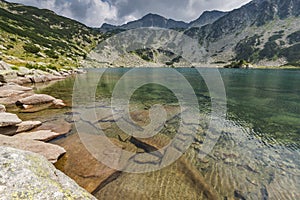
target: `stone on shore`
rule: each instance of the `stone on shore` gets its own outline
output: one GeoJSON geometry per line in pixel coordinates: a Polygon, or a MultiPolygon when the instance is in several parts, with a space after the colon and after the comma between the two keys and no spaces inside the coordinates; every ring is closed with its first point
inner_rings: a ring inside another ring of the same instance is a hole
{"type": "Polygon", "coordinates": [[[0,127],[12,126],[18,124],[22,122],[22,120],[18,118],[18,116],[14,114],[8,113],[0,113],[0,127]]]}
{"type": "Polygon", "coordinates": [[[53,132],[50,130],[39,130],[41,131],[30,132],[26,132],[15,135],[14,138],[23,139],[35,140],[40,141],[47,142],[52,140],[60,136],[64,135],[65,134],[61,134],[54,132],[53,132]]]}
{"type": "Polygon", "coordinates": [[[66,153],[65,149],[57,145],[50,144],[39,141],[24,139],[6,136],[0,135],[0,146],[3,146],[10,147],[27,151],[29,151],[40,154],[47,158],[50,162],[55,163],[56,163],[59,157],[66,153]]]}
{"type": "Polygon", "coordinates": [[[0,191],[1,196],[0,199],[55,199],[59,200],[68,199],[81,199],[94,200],[97,198],[94,197],[85,190],[79,186],[71,179],[58,170],[43,157],[37,154],[6,147],[0,147],[0,177],[1,182],[0,191]]]}
{"type": "Polygon", "coordinates": [[[5,98],[18,96],[27,92],[32,91],[32,88],[26,87],[21,86],[13,83],[8,83],[10,84],[7,84],[1,87],[0,94],[0,98],[5,98]]]}
{"type": "Polygon", "coordinates": [[[13,126],[9,126],[0,128],[0,133],[3,135],[13,136],[14,135],[22,132],[26,132],[31,130],[41,125],[43,123],[39,121],[25,121],[18,124],[17,124],[13,126]]]}
{"type": "Polygon", "coordinates": [[[9,105],[13,104],[19,99],[21,99],[29,96],[34,94],[33,93],[32,88],[28,87],[24,87],[16,84],[14,83],[11,83],[1,86],[0,93],[0,103],[2,104],[9,105]]]}
{"type": "Polygon", "coordinates": [[[6,109],[4,105],[0,104],[0,113],[6,112],[6,109]]]}
{"type": "Polygon", "coordinates": [[[48,95],[40,94],[34,94],[34,95],[21,99],[19,101],[18,100],[16,104],[23,105],[31,105],[44,104],[53,102],[56,99],[53,97],[48,95]]]}
{"type": "Polygon", "coordinates": [[[62,108],[66,106],[63,102],[62,100],[56,99],[53,97],[48,95],[42,94],[35,94],[25,98],[19,99],[16,103],[17,106],[21,108],[21,112],[36,112],[49,108],[62,108]]]}
{"type": "Polygon", "coordinates": [[[5,90],[20,91],[32,91],[33,89],[29,87],[20,86],[20,85],[13,83],[9,83],[7,84],[0,89],[5,90]]]}

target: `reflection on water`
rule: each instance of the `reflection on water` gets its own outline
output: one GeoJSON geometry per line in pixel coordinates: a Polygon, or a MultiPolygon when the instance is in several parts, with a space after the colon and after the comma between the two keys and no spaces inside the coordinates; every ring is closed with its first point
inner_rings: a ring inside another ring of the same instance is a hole
{"type": "MultiPolygon", "coordinates": [[[[227,120],[225,126],[215,128],[222,134],[213,151],[204,159],[198,158],[205,137],[208,133],[203,122],[201,130],[197,130],[197,136],[189,149],[180,160],[167,168],[157,172],[142,174],[130,174],[124,173],[115,180],[98,190],[95,196],[101,199],[139,198],[148,199],[203,199],[207,198],[234,199],[300,199],[300,157],[299,153],[300,145],[300,71],[264,70],[220,70],[226,87],[228,108],[227,120]],[[204,187],[203,182],[207,183],[204,187]]],[[[135,91],[131,99],[131,116],[138,124],[147,125],[149,117],[149,109],[153,105],[160,103],[167,108],[170,116],[177,116],[171,119],[157,137],[144,142],[160,148],[159,144],[172,139],[174,133],[178,127],[178,115],[173,115],[178,107],[178,100],[169,89],[157,84],[148,84],[135,91]]],[[[82,96],[96,99],[97,108],[102,108],[101,113],[108,112],[110,104],[109,100],[117,82],[128,69],[108,69],[104,74],[98,85],[96,93],[89,90],[89,84],[100,77],[95,69],[80,77],[79,82],[88,89],[82,91],[82,96]]],[[[195,69],[177,69],[191,84],[197,96],[201,111],[201,115],[209,115],[211,103],[208,90],[202,78],[195,69]]],[[[67,79],[40,91],[65,100],[71,105],[74,79],[67,79]]],[[[122,141],[125,149],[126,142],[132,146],[132,141],[128,140],[116,125],[114,120],[99,120],[99,125],[104,129],[108,136],[122,141]]],[[[161,69],[145,69],[147,76],[153,76],[153,70],[161,69]]],[[[181,84],[166,74],[162,74],[176,84],[181,84]]],[[[133,151],[142,152],[146,150],[136,146],[133,151]]],[[[80,98],[73,100],[80,102],[80,98]]],[[[181,95],[186,95],[184,90],[181,95]]]]}

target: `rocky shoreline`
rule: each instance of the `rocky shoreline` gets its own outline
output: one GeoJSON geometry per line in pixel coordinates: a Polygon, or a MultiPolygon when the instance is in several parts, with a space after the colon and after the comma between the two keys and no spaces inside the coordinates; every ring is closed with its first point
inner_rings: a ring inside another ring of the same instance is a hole
{"type": "Polygon", "coordinates": [[[64,101],[45,94],[35,94],[32,87],[21,86],[25,84],[48,82],[48,81],[61,80],[74,74],[84,73],[80,70],[63,70],[59,72],[50,69],[46,72],[38,70],[21,67],[17,70],[13,70],[9,65],[1,61],[0,65],[0,164],[1,168],[0,173],[0,193],[5,195],[0,198],[8,199],[19,198],[48,198],[53,198],[53,194],[58,199],[72,198],[73,199],[96,199],[86,191],[78,186],[73,180],[54,168],[50,163],[55,164],[61,156],[65,154],[66,150],[58,145],[49,143],[48,142],[56,138],[64,136],[71,131],[71,125],[66,123],[58,124],[54,126],[40,121],[22,121],[16,114],[7,112],[7,108],[13,108],[18,113],[33,113],[47,109],[58,109],[66,107],[64,101]],[[19,171],[18,176],[14,174],[15,170],[19,171]],[[2,180],[3,174],[8,178],[2,180]],[[36,165],[40,165],[38,169],[35,168],[36,165]],[[34,182],[30,181],[33,176],[34,182]],[[9,154],[15,155],[6,157],[9,154]]]}

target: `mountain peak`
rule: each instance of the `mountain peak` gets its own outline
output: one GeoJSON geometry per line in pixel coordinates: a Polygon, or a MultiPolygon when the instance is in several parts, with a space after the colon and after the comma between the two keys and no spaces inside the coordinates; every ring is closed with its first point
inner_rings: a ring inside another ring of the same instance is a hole
{"type": "Polygon", "coordinates": [[[126,29],[124,30],[133,29],[144,27],[154,27],[170,29],[176,29],[176,28],[180,29],[184,29],[188,28],[188,24],[182,21],[177,21],[172,19],[168,19],[158,14],[149,13],[141,18],[141,19],[136,20],[120,26],[115,26],[107,24],[103,24],[101,28],[103,30],[126,29]]]}
{"type": "Polygon", "coordinates": [[[166,18],[160,15],[152,13],[150,13],[146,14],[143,18],[142,16],[142,19],[152,17],[165,18],[166,20],[166,18]]]}
{"type": "Polygon", "coordinates": [[[204,26],[208,24],[211,24],[227,14],[229,12],[225,12],[216,10],[211,10],[213,11],[204,11],[199,18],[191,22],[190,21],[189,27],[200,27],[204,26]]]}

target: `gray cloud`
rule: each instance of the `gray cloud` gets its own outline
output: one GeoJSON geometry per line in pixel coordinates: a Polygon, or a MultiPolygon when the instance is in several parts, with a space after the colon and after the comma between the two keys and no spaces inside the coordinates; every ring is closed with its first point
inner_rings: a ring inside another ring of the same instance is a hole
{"type": "Polygon", "coordinates": [[[101,26],[101,24],[105,22],[107,23],[120,24],[137,19],[149,13],[156,13],[168,18],[172,18],[177,20],[190,21],[198,18],[203,11],[208,10],[220,10],[227,11],[239,7],[251,0],[184,0],[186,1],[180,0],[9,0],[9,1],[35,6],[52,10],[59,14],[75,19],[90,26],[97,27],[101,26]]]}

